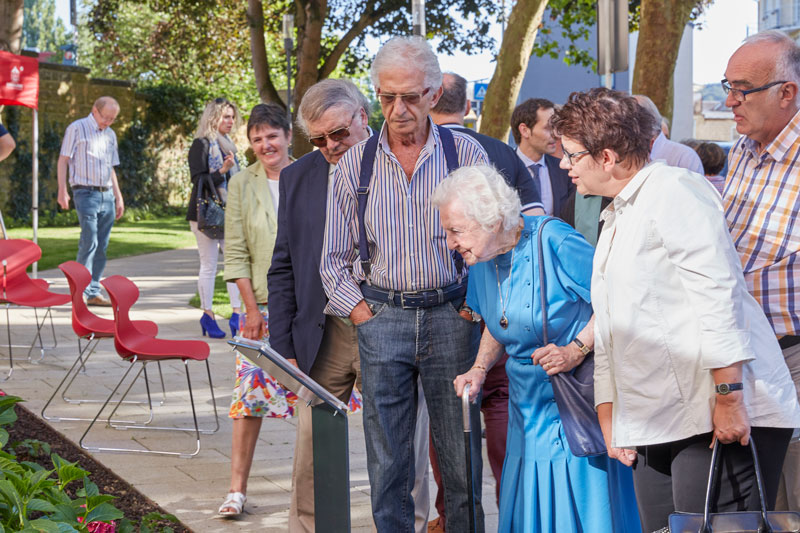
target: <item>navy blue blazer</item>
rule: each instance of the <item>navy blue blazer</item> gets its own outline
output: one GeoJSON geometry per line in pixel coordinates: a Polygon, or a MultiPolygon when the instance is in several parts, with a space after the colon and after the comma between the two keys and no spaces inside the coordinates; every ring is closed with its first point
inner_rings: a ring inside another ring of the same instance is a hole
{"type": "Polygon", "coordinates": [[[271,266],[268,273],[270,345],[285,358],[295,358],[301,371],[308,373],[313,365],[323,337],[325,318],[323,311],[327,303],[327,298],[323,289],[319,272],[322,247],[324,235],[329,164],[320,151],[316,150],[302,157],[281,172],[279,186],[278,228],[271,266]]]}
{"type": "Polygon", "coordinates": [[[468,134],[474,138],[480,143],[487,153],[489,161],[499,170],[509,184],[517,190],[524,210],[537,206],[542,207],[539,189],[526,167],[511,147],[499,140],[476,132],[468,128],[458,126],[450,129],[468,134]]]}
{"type": "Polygon", "coordinates": [[[568,175],[568,171],[559,167],[560,159],[545,153],[545,163],[547,167],[551,184],[553,196],[553,215],[559,216],[565,204],[576,188],[568,175]]]}

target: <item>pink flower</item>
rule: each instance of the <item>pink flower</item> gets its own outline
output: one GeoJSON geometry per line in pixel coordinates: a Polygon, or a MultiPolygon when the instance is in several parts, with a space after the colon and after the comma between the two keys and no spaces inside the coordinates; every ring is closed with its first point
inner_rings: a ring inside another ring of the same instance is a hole
{"type": "Polygon", "coordinates": [[[115,523],[107,523],[96,521],[88,524],[87,528],[90,533],[115,533],[115,523]]]}

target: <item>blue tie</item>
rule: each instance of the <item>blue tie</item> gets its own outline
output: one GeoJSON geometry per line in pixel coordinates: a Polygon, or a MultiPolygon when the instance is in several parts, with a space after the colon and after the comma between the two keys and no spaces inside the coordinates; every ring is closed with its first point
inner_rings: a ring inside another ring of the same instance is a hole
{"type": "Polygon", "coordinates": [[[532,163],[528,168],[531,173],[533,177],[534,186],[541,199],[541,187],[539,177],[540,173],[541,165],[540,163],[532,163]]]}

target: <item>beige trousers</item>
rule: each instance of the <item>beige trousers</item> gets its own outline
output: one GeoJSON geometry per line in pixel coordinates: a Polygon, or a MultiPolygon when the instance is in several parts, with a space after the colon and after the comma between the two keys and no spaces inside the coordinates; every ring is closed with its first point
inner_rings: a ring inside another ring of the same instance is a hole
{"type": "MultiPolygon", "coordinates": [[[[776,510],[783,510],[800,511],[800,441],[793,438],[789,445],[784,462],[776,502],[776,510]]],[[[798,392],[798,400],[800,400],[800,345],[795,345],[783,351],[784,357],[798,392]]]]}
{"type": "MultiPolygon", "coordinates": [[[[343,402],[348,403],[354,386],[361,390],[361,377],[356,328],[335,317],[327,316],[324,334],[318,355],[310,372],[310,377],[343,402]]],[[[298,417],[296,444],[293,467],[291,502],[289,516],[289,532],[294,533],[311,533],[315,532],[314,515],[313,459],[311,411],[303,402],[297,402],[296,409],[298,417]]],[[[416,467],[416,483],[412,493],[415,503],[415,528],[418,533],[426,531],[429,506],[428,449],[428,435],[429,421],[424,399],[420,398],[415,439],[416,467]]]]}

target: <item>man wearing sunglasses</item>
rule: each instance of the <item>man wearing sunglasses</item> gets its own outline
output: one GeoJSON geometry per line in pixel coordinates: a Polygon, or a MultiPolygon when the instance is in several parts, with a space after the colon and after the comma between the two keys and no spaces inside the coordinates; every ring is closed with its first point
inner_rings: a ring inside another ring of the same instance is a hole
{"type": "MultiPolygon", "coordinates": [[[[435,126],[428,114],[442,94],[442,73],[430,45],[421,37],[395,37],[382,46],[371,65],[371,77],[386,121],[379,135],[350,149],[338,162],[328,201],[327,220],[320,271],[329,302],[325,313],[350,318],[357,328],[363,380],[364,422],[373,516],[378,532],[412,531],[414,527],[413,470],[414,436],[419,377],[428,407],[432,437],[443,475],[448,531],[469,531],[469,497],[460,399],[453,393],[453,379],[473,364],[479,332],[463,302],[466,291],[466,269],[460,256],[454,257],[447,248],[444,229],[429,199],[436,185],[447,176],[449,167],[487,163],[487,155],[478,142],[468,135],[435,126]]],[[[472,445],[476,526],[482,532],[480,432],[472,445]]],[[[470,407],[474,427],[480,427],[478,406],[470,407]]]]}
{"type": "MultiPolygon", "coordinates": [[[[745,280],[751,293],[762,306],[773,328],[796,386],[800,392],[800,253],[800,222],[797,215],[800,202],[800,118],[797,87],[800,83],[800,48],[795,41],[780,31],[769,30],[750,37],[731,55],[721,84],[727,95],[726,105],[732,108],[737,130],[742,136],[730,151],[728,173],[723,191],[723,204],[734,243],[741,257],[745,280]]],[[[776,505],[777,509],[800,510],[800,442],[792,440],[786,455],[776,505]]]]}

